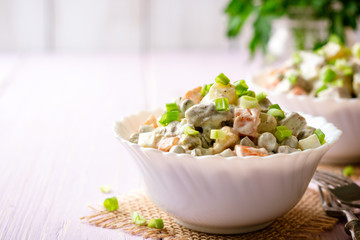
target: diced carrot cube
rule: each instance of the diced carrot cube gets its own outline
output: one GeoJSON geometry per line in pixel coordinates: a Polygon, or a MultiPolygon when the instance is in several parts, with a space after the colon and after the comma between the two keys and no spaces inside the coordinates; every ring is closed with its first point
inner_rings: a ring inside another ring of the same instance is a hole
{"type": "Polygon", "coordinates": [[[260,109],[256,108],[247,109],[241,108],[235,108],[234,113],[234,123],[233,127],[234,131],[240,135],[247,136],[256,137],[257,133],[257,128],[260,123],[260,119],[259,117],[260,113],[260,109]]]}
{"type": "Polygon", "coordinates": [[[146,121],[145,120],[144,125],[153,125],[154,128],[157,128],[158,127],[157,122],[157,120],[154,115],[150,115],[146,121]]]}
{"type": "Polygon", "coordinates": [[[264,148],[257,148],[241,145],[236,145],[235,148],[235,152],[237,156],[267,156],[268,154],[267,150],[264,148]]]}
{"type": "Polygon", "coordinates": [[[178,144],[179,140],[179,137],[167,137],[160,140],[157,145],[157,148],[162,151],[169,152],[172,147],[178,144]]]}
{"type": "Polygon", "coordinates": [[[181,103],[186,99],[188,99],[192,101],[196,104],[200,103],[201,99],[202,101],[203,96],[201,95],[201,91],[202,87],[200,86],[186,92],[185,94],[181,99],[180,103],[181,103]]]}
{"type": "Polygon", "coordinates": [[[295,95],[306,95],[307,93],[304,89],[298,86],[295,86],[290,92],[294,94],[295,95]]]}

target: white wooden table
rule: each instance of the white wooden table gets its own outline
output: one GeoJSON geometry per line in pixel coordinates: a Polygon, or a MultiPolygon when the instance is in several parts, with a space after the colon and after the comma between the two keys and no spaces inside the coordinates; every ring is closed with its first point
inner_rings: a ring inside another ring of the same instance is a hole
{"type": "MultiPolygon", "coordinates": [[[[247,78],[261,67],[261,60],[248,62],[246,54],[241,53],[221,52],[193,52],[183,53],[130,53],[118,55],[86,55],[46,54],[36,55],[26,54],[18,55],[12,54],[0,55],[0,239],[139,239],[115,230],[102,229],[81,223],[79,218],[89,213],[87,203],[101,203],[108,196],[100,192],[99,187],[109,183],[113,188],[113,195],[119,195],[141,187],[138,173],[129,156],[114,137],[112,132],[113,122],[135,111],[159,106],[177,96],[181,96],[186,89],[211,81],[222,71],[233,80],[247,78]]],[[[330,233],[323,234],[329,239],[350,239],[343,232],[342,226],[340,225],[330,233]]]]}

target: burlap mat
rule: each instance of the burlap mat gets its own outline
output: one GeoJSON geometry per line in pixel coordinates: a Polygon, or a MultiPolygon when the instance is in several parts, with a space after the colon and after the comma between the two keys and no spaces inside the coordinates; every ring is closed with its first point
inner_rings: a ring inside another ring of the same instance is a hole
{"type": "Polygon", "coordinates": [[[119,204],[119,209],[113,212],[106,211],[102,206],[96,207],[89,206],[93,211],[92,215],[80,218],[81,220],[90,224],[103,228],[120,229],[130,234],[142,236],[143,238],[160,239],[187,239],[202,240],[209,239],[213,240],[218,239],[267,239],[314,239],[319,238],[318,234],[332,228],[338,219],[327,217],[321,207],[319,197],[316,191],[308,189],[299,203],[285,215],[275,220],[271,225],[266,228],[256,232],[237,235],[218,235],[202,233],[185,228],[180,225],[170,216],[158,208],[142,193],[136,193],[118,198],[119,204]],[[153,229],[146,226],[137,226],[131,222],[131,215],[133,211],[137,211],[141,215],[147,219],[156,218],[162,218],[164,222],[164,229],[153,229]]]}

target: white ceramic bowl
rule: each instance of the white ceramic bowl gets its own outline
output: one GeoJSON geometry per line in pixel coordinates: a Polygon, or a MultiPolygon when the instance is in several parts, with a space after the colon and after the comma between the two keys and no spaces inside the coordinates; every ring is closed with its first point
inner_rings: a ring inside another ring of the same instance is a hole
{"type": "Polygon", "coordinates": [[[359,141],[360,135],[360,99],[331,99],[317,98],[310,96],[300,96],[289,94],[275,92],[261,87],[264,86],[264,78],[259,75],[253,78],[253,82],[258,90],[262,90],[268,93],[269,97],[273,103],[278,103],[280,106],[292,111],[299,112],[303,112],[315,116],[321,116],[336,126],[343,131],[343,135],[333,148],[328,152],[322,160],[322,163],[348,164],[360,162],[360,145],[359,141]]]}
{"type": "Polygon", "coordinates": [[[132,155],[142,173],[147,193],[151,200],[159,207],[171,215],[181,224],[188,228],[203,232],[225,234],[233,234],[254,231],[265,227],[272,223],[276,218],[284,214],[296,205],[303,195],[314,173],[321,158],[340,137],[341,131],[321,117],[314,118],[304,115],[310,125],[322,129],[326,135],[327,143],[318,148],[290,154],[276,154],[264,157],[257,157],[253,156],[224,158],[219,156],[206,156],[194,157],[188,154],[178,154],[163,152],[156,149],[142,147],[127,141],[131,133],[135,132],[140,124],[151,114],[158,116],[163,110],[159,109],[154,111],[143,111],[125,118],[115,124],[115,133],[123,145],[132,155]]]}

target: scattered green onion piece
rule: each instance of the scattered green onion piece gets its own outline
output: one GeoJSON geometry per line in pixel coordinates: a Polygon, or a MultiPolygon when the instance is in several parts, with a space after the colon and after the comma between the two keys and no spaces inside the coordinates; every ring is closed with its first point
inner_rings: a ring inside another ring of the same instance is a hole
{"type": "Polygon", "coordinates": [[[339,87],[343,87],[344,85],[344,81],[342,79],[338,79],[331,83],[332,86],[339,87]]]}
{"type": "Polygon", "coordinates": [[[273,104],[269,106],[269,109],[277,109],[281,110],[280,106],[277,104],[273,104]]]}
{"type": "Polygon", "coordinates": [[[112,192],[111,191],[111,186],[109,185],[104,185],[100,187],[101,192],[106,193],[112,192]]]}
{"type": "Polygon", "coordinates": [[[325,139],[325,134],[320,130],[322,129],[316,129],[314,132],[314,134],[316,134],[319,140],[319,141],[322,145],[326,142],[325,139]]]}
{"type": "Polygon", "coordinates": [[[212,129],[210,133],[210,138],[212,139],[216,139],[220,140],[225,139],[226,136],[226,132],[222,130],[218,129],[212,129]]]}
{"type": "Polygon", "coordinates": [[[295,52],[292,56],[292,58],[293,62],[297,65],[301,63],[302,61],[302,59],[299,53],[300,52],[295,52]]]}
{"type": "Polygon", "coordinates": [[[329,38],[328,42],[331,42],[336,43],[342,46],[344,44],[340,37],[339,36],[335,34],[331,34],[329,38]]]}
{"type": "Polygon", "coordinates": [[[256,96],[255,92],[251,90],[248,90],[245,95],[248,96],[255,98],[256,96]]]}
{"type": "Polygon", "coordinates": [[[262,91],[263,92],[261,92],[257,94],[256,93],[256,97],[259,102],[263,100],[267,97],[267,94],[266,93],[262,91]]]}
{"type": "Polygon", "coordinates": [[[317,89],[315,93],[315,97],[319,96],[318,95],[318,93],[320,93],[322,91],[327,89],[328,87],[325,85],[322,86],[318,89],[317,89]]]}
{"type": "Polygon", "coordinates": [[[360,58],[360,43],[355,43],[357,44],[354,44],[351,50],[353,56],[358,57],[356,58],[360,58]]]}
{"type": "Polygon", "coordinates": [[[273,108],[272,108],[268,110],[267,114],[271,115],[275,117],[281,118],[281,119],[285,117],[285,115],[283,111],[279,109],[273,108]]]}
{"type": "Polygon", "coordinates": [[[133,212],[132,215],[132,219],[135,224],[140,225],[140,226],[145,224],[146,223],[146,219],[141,216],[136,212],[133,212]]]}
{"type": "Polygon", "coordinates": [[[342,75],[348,76],[353,74],[353,70],[351,66],[349,64],[345,59],[337,59],[335,62],[335,68],[339,70],[344,74],[342,75]]]}
{"type": "Polygon", "coordinates": [[[166,112],[164,113],[159,121],[160,124],[164,126],[168,125],[170,122],[175,121],[179,121],[179,111],[169,111],[171,112],[166,112]]]}
{"type": "Polygon", "coordinates": [[[213,84],[204,84],[200,92],[202,96],[204,96],[208,93],[210,89],[213,84]]]}
{"type": "Polygon", "coordinates": [[[291,136],[292,135],[292,131],[286,128],[288,127],[285,126],[280,126],[276,127],[275,137],[277,138],[278,142],[280,142],[284,140],[286,138],[291,136]]]}
{"type": "Polygon", "coordinates": [[[254,97],[248,96],[244,95],[246,96],[241,96],[240,101],[240,107],[243,108],[257,108],[259,105],[257,99],[254,97]]]}
{"type": "Polygon", "coordinates": [[[298,79],[298,76],[292,73],[293,74],[289,74],[291,75],[287,77],[287,79],[291,84],[292,86],[295,85],[298,79]]]}
{"type": "Polygon", "coordinates": [[[235,82],[234,83],[234,84],[237,96],[240,97],[244,95],[247,95],[248,86],[247,85],[245,81],[246,80],[240,80],[235,82]]]}
{"type": "Polygon", "coordinates": [[[343,176],[348,177],[350,177],[355,174],[355,168],[353,166],[349,165],[347,165],[343,170],[342,172],[343,176]]]}
{"type": "Polygon", "coordinates": [[[162,219],[150,219],[148,225],[148,227],[154,228],[161,229],[164,227],[164,224],[162,219]]]}
{"type": "Polygon", "coordinates": [[[190,136],[194,136],[200,133],[199,132],[199,131],[196,130],[187,125],[187,127],[186,125],[183,129],[183,133],[190,136]]]}
{"type": "Polygon", "coordinates": [[[336,75],[337,75],[335,71],[330,68],[327,68],[320,76],[320,80],[325,83],[328,83],[333,81],[334,79],[335,81],[336,75]]]}
{"type": "Polygon", "coordinates": [[[104,203],[103,204],[106,209],[106,210],[110,211],[114,211],[118,209],[119,208],[118,201],[116,197],[111,197],[113,198],[109,198],[105,199],[104,203]]]}
{"type": "Polygon", "coordinates": [[[217,98],[219,99],[215,99],[215,106],[217,111],[227,111],[229,110],[229,106],[228,99],[226,98],[217,98]]]}
{"type": "Polygon", "coordinates": [[[167,112],[174,111],[179,111],[178,107],[176,103],[167,103],[166,106],[167,112]]]}
{"type": "Polygon", "coordinates": [[[221,73],[215,78],[215,82],[223,85],[228,85],[230,82],[229,78],[222,73],[221,73]]]}

